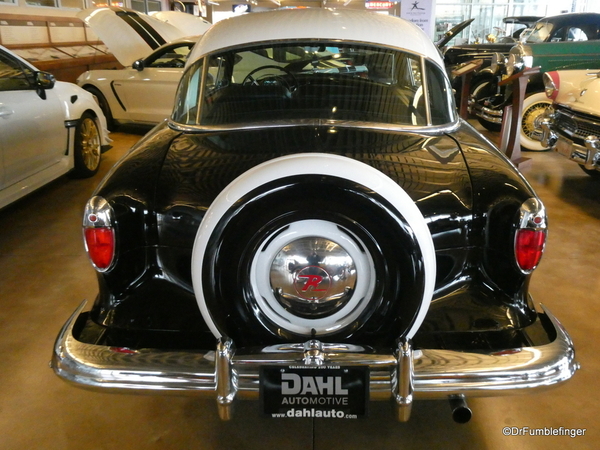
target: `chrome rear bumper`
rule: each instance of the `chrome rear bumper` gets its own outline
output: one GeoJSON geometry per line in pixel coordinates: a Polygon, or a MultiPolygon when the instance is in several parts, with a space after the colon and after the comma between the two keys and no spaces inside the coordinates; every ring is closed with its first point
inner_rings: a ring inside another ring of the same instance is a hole
{"type": "Polygon", "coordinates": [[[77,341],[73,335],[74,324],[84,307],[85,302],[75,312],[60,332],[55,345],[51,366],[60,377],[81,387],[165,394],[170,393],[207,395],[217,399],[220,414],[223,419],[229,418],[229,409],[235,398],[258,398],[260,366],[313,366],[321,364],[341,366],[368,366],[370,370],[370,399],[375,400],[395,399],[398,405],[398,418],[403,421],[409,418],[412,398],[445,399],[451,396],[485,396],[508,395],[536,389],[548,388],[570,378],[578,368],[573,345],[568,335],[556,318],[544,308],[545,313],[555,329],[556,339],[549,344],[490,353],[424,349],[413,350],[407,342],[395,350],[340,344],[323,343],[313,339],[305,343],[234,349],[232,341],[220,341],[214,351],[167,351],[152,349],[134,350],[87,344],[77,341]]]}

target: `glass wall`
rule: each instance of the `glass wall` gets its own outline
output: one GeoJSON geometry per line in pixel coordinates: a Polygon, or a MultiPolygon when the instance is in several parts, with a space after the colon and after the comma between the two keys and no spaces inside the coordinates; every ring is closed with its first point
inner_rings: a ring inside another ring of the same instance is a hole
{"type": "Polygon", "coordinates": [[[160,1],[156,0],[131,0],[131,9],[142,12],[147,13],[157,11],[161,11],[161,5],[160,1]]]}
{"type": "Polygon", "coordinates": [[[466,0],[462,1],[452,0],[436,0],[436,35],[435,40],[439,39],[443,34],[454,26],[470,18],[475,18],[472,24],[454,40],[452,44],[456,44],[479,42],[483,43],[493,39],[500,39],[507,36],[511,36],[514,31],[524,26],[503,23],[502,18],[513,16],[536,16],[541,17],[566,12],[583,11],[587,2],[583,0],[571,0],[564,2],[532,0],[466,0]]]}

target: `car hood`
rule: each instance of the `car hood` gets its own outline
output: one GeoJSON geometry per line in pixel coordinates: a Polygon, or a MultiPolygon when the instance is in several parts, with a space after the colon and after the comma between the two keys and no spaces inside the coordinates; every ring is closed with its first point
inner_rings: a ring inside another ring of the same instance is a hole
{"type": "Polygon", "coordinates": [[[91,29],[104,43],[123,66],[130,66],[135,61],[146,56],[162,45],[177,39],[192,35],[202,34],[208,27],[203,19],[197,18],[197,27],[193,33],[189,32],[192,28],[189,18],[177,18],[178,14],[188,16],[188,14],[175,12],[167,15],[168,20],[124,8],[112,7],[85,9],[76,15],[87,24],[91,29]]]}
{"type": "Polygon", "coordinates": [[[204,34],[211,26],[211,23],[201,18],[191,14],[174,11],[160,11],[149,14],[151,17],[172,25],[181,30],[188,36],[196,36],[204,34]]]}
{"type": "Polygon", "coordinates": [[[443,37],[435,43],[438,48],[443,48],[448,42],[472,23],[476,19],[472,18],[460,23],[445,33],[443,37]]]}
{"type": "Polygon", "coordinates": [[[597,76],[599,72],[596,68],[595,70],[574,70],[560,71],[560,90],[555,102],[560,105],[568,107],[575,111],[596,116],[600,116],[600,109],[598,106],[600,103],[600,80],[597,76]]]}

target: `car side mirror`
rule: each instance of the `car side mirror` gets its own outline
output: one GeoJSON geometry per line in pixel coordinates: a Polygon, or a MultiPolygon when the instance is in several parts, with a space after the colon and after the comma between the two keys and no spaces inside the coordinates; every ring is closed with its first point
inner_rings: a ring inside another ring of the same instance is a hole
{"type": "Polygon", "coordinates": [[[41,99],[46,100],[46,90],[51,89],[55,86],[56,81],[55,77],[51,74],[47,72],[40,71],[35,73],[35,84],[37,93],[41,99]]]}
{"type": "Polygon", "coordinates": [[[138,71],[143,71],[144,69],[144,60],[142,59],[140,59],[133,62],[132,67],[133,68],[138,71]]]}
{"type": "Polygon", "coordinates": [[[41,72],[36,72],[35,77],[35,82],[37,87],[43,89],[52,89],[55,85],[56,80],[53,75],[47,72],[39,71],[41,72]]]}

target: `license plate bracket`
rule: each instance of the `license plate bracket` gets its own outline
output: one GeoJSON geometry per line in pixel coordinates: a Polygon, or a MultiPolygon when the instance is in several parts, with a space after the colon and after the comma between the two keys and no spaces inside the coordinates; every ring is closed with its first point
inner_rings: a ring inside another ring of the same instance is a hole
{"type": "Polygon", "coordinates": [[[277,418],[284,417],[304,417],[348,419],[353,419],[366,416],[368,412],[369,392],[369,368],[358,366],[315,366],[290,366],[286,367],[276,366],[266,366],[261,368],[260,379],[260,400],[264,413],[271,417],[277,418]]]}

